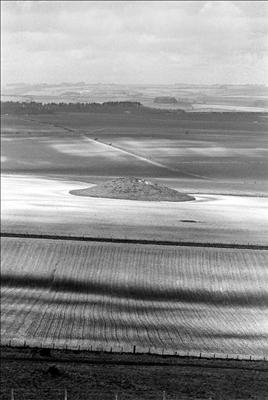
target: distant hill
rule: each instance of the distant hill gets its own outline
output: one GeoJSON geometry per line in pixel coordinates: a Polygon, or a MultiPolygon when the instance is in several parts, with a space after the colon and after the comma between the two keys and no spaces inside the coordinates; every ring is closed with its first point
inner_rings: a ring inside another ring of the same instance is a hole
{"type": "Polygon", "coordinates": [[[80,93],[75,91],[64,91],[66,92],[62,92],[61,95],[62,96],[76,96],[80,95],[80,93]]]}
{"type": "Polygon", "coordinates": [[[196,111],[209,112],[214,110],[221,111],[267,112],[268,106],[268,87],[264,85],[202,85],[180,84],[170,84],[166,85],[156,84],[152,85],[148,84],[117,84],[76,82],[46,83],[31,84],[27,83],[5,84],[1,81],[1,100],[5,101],[9,100],[16,101],[32,101],[45,103],[78,102],[94,103],[113,102],[139,102],[146,107],[170,110],[181,109],[187,111],[196,111]]]}
{"type": "Polygon", "coordinates": [[[160,97],[155,97],[154,99],[154,103],[159,104],[177,104],[178,102],[176,98],[175,97],[163,96],[158,96],[160,97]]]}

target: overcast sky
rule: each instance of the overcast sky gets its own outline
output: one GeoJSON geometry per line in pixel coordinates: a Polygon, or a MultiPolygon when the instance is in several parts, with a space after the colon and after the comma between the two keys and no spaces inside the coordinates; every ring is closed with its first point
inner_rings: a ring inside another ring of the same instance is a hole
{"type": "Polygon", "coordinates": [[[90,83],[100,82],[111,83],[268,83],[268,3],[259,1],[244,2],[240,1],[175,1],[171,2],[163,1],[156,2],[148,1],[95,1],[1,1],[2,35],[2,83],[25,82],[31,83],[42,82],[55,83],[65,81],[84,81],[90,83]]]}

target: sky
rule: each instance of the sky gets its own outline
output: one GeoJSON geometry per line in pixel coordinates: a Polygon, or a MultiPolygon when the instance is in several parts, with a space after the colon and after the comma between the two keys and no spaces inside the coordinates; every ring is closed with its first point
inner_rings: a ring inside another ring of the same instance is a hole
{"type": "Polygon", "coordinates": [[[84,81],[88,83],[96,83],[143,84],[147,83],[160,84],[185,83],[202,84],[268,84],[268,1],[217,1],[36,1],[1,1],[1,39],[2,53],[1,70],[2,84],[22,82],[31,83],[51,83],[84,81]]]}

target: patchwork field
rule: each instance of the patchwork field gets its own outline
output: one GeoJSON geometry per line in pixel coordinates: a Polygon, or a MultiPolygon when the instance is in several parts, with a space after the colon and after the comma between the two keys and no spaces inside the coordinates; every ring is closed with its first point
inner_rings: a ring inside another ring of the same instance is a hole
{"type": "Polygon", "coordinates": [[[215,116],[210,112],[207,117],[197,115],[191,119],[185,117],[157,116],[148,117],[143,116],[99,114],[66,114],[47,115],[18,118],[2,116],[2,140],[3,172],[14,173],[49,174],[80,178],[82,180],[102,179],[111,176],[135,176],[168,179],[173,188],[179,185],[183,189],[196,188],[203,193],[211,192],[230,193],[268,193],[267,178],[268,165],[267,158],[267,119],[262,115],[246,115],[239,118],[230,116],[224,119],[220,114],[215,116]],[[27,133],[27,123],[30,128],[27,133]]]}
{"type": "Polygon", "coordinates": [[[132,349],[133,344],[145,352],[150,347],[158,350],[185,351],[216,353],[254,354],[261,357],[267,353],[268,319],[267,306],[268,292],[267,251],[158,246],[93,243],[81,243],[73,241],[37,239],[2,238],[2,284],[2,340],[7,342],[11,339],[21,343],[25,340],[33,344],[44,344],[88,348],[102,345],[132,349]]]}

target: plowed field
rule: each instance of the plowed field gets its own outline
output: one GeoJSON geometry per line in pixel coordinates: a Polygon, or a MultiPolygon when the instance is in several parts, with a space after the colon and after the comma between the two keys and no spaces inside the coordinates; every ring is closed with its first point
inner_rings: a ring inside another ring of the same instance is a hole
{"type": "Polygon", "coordinates": [[[44,343],[59,346],[80,346],[86,348],[101,346],[122,347],[127,350],[134,345],[145,350],[151,348],[168,351],[190,351],[216,353],[264,355],[268,350],[268,284],[268,252],[264,250],[230,249],[119,244],[38,239],[2,238],[2,340],[27,341],[33,344],[44,343]]]}

